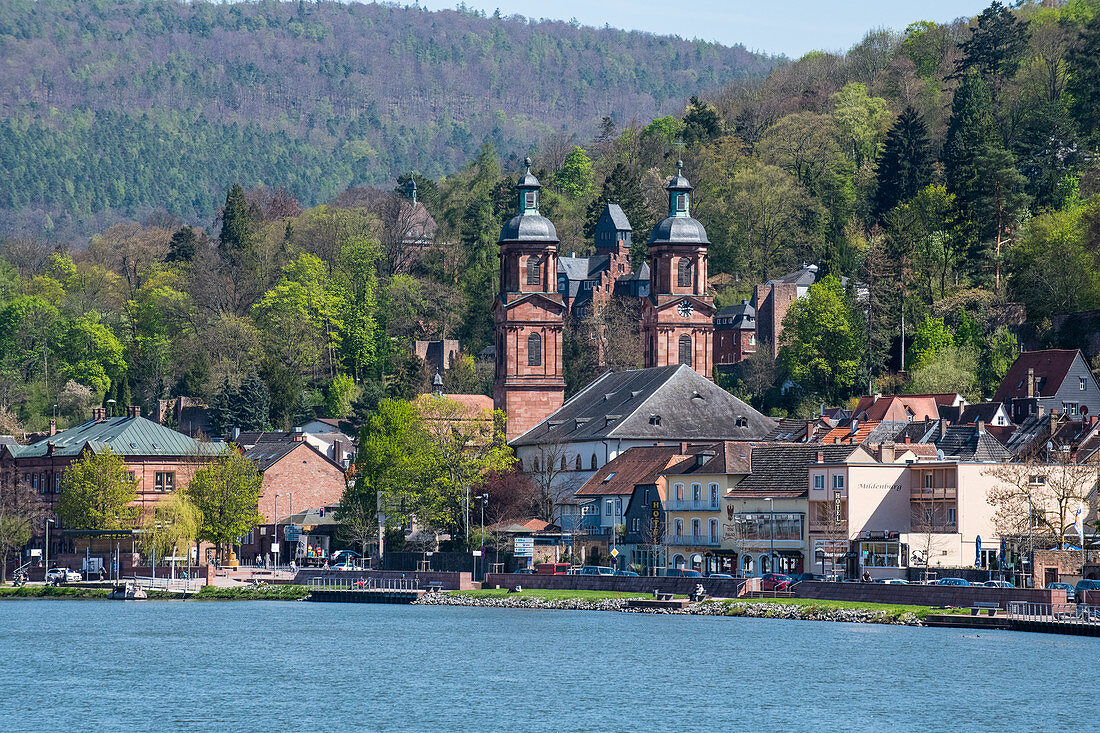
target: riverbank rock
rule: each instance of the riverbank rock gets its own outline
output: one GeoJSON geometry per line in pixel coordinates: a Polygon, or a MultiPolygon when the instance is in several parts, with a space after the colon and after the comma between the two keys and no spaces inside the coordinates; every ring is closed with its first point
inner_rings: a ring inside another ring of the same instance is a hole
{"type": "Polygon", "coordinates": [[[920,625],[920,618],[910,613],[898,615],[884,611],[855,608],[828,609],[796,604],[758,603],[726,603],[718,601],[708,601],[692,604],[683,609],[649,608],[628,608],[626,599],[612,599],[592,600],[576,598],[554,599],[517,595],[483,598],[453,594],[426,594],[414,603],[418,605],[439,605],[544,610],[579,610],[680,615],[742,616],[756,618],[906,625],[920,625]]]}

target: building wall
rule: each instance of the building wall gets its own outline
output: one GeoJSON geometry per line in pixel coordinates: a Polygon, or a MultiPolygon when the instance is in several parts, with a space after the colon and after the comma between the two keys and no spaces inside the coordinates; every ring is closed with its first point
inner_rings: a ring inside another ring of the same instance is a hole
{"type": "Polygon", "coordinates": [[[773,358],[777,358],[782,330],[782,323],[791,305],[798,298],[798,285],[791,283],[773,283],[755,286],[753,300],[756,309],[758,342],[770,342],[773,358]]]}
{"type": "Polygon", "coordinates": [[[713,361],[715,365],[730,365],[739,363],[755,352],[755,329],[730,329],[716,328],[713,338],[714,348],[714,354],[713,361]]]}
{"type": "Polygon", "coordinates": [[[309,446],[302,444],[267,469],[263,475],[263,486],[258,508],[266,523],[275,522],[275,499],[277,494],[281,494],[278,500],[278,515],[283,516],[309,508],[318,508],[340,502],[345,488],[345,478],[342,470],[317,453],[309,446]]]}

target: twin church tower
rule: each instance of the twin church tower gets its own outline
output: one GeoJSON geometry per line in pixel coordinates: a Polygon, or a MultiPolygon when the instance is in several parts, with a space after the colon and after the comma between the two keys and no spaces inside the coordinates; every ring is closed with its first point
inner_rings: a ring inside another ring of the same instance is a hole
{"type": "MultiPolygon", "coordinates": [[[[554,225],[539,213],[540,184],[530,171],[531,161],[526,159],[526,170],[517,183],[518,213],[505,224],[500,234],[500,290],[493,306],[495,337],[495,373],[493,393],[495,407],[507,413],[507,439],[519,436],[546,418],[563,404],[565,388],[562,353],[562,338],[567,309],[557,286],[559,240],[554,225]]],[[[693,188],[682,174],[682,160],[668,186],[668,215],[654,227],[649,239],[650,295],[642,298],[641,317],[645,367],[687,364],[709,380],[712,376],[714,306],[707,292],[708,239],[703,225],[689,215],[693,188]]]]}

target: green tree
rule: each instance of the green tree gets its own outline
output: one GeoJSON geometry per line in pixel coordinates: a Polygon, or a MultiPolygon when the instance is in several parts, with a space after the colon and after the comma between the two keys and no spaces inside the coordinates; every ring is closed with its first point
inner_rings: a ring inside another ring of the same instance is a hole
{"type": "Polygon", "coordinates": [[[1030,320],[1037,322],[1058,313],[1073,313],[1100,307],[1100,277],[1097,272],[1095,250],[1089,242],[1084,206],[1075,205],[1063,210],[1045,212],[1031,219],[1024,225],[1020,241],[1013,249],[1010,261],[1009,291],[1013,299],[1024,303],[1030,320]]]}
{"type": "Polygon", "coordinates": [[[244,431],[256,431],[265,432],[271,430],[270,415],[270,407],[271,399],[266,385],[257,373],[253,372],[241,384],[233,404],[234,427],[238,427],[244,431]]]}
{"type": "Polygon", "coordinates": [[[832,117],[845,153],[857,168],[865,163],[877,160],[890,123],[891,116],[885,99],[870,96],[866,85],[858,82],[853,82],[846,85],[832,96],[834,106],[832,117]]]}
{"type": "Polygon", "coordinates": [[[701,101],[697,96],[692,95],[683,120],[683,136],[685,144],[692,145],[705,144],[721,135],[722,128],[720,115],[715,107],[701,101]]]}
{"type": "Polygon", "coordinates": [[[155,503],[152,509],[143,516],[141,524],[143,531],[141,542],[143,551],[157,558],[181,556],[189,555],[189,549],[198,536],[202,521],[201,513],[185,492],[176,491],[166,498],[155,503]]]}
{"type": "Polygon", "coordinates": [[[351,405],[359,394],[359,390],[353,378],[346,374],[338,374],[330,384],[325,393],[325,407],[328,417],[343,418],[351,412],[351,405]]]}
{"type": "Polygon", "coordinates": [[[971,71],[977,71],[990,86],[994,97],[1003,82],[1012,79],[1027,49],[1029,35],[1026,23],[1018,20],[1009,9],[995,0],[977,18],[977,25],[972,27],[970,37],[958,44],[963,56],[956,60],[956,76],[964,76],[971,71]]]}
{"type": "Polygon", "coordinates": [[[11,473],[6,472],[0,475],[0,584],[6,583],[7,560],[12,553],[16,553],[30,541],[34,527],[38,526],[42,513],[42,505],[26,481],[17,481],[11,473]]]}
{"type": "Polygon", "coordinates": [[[219,247],[227,258],[233,261],[240,262],[243,254],[249,251],[252,245],[252,225],[250,219],[244,190],[238,182],[228,190],[221,218],[222,226],[218,239],[219,247]]]}
{"type": "Polygon", "coordinates": [[[930,182],[932,171],[931,166],[932,160],[927,128],[921,115],[908,105],[898,117],[887,135],[883,152],[877,164],[877,185],[874,202],[874,214],[881,219],[896,206],[911,199],[930,182]]]}
{"type": "Polygon", "coordinates": [[[809,393],[832,399],[842,399],[861,385],[861,370],[865,350],[863,321],[838,278],[830,275],[819,280],[811,287],[807,296],[794,302],[783,321],[782,344],[780,351],[781,362],[787,369],[791,379],[809,393]]]}
{"type": "Polygon", "coordinates": [[[955,337],[942,318],[933,318],[927,315],[924,320],[919,324],[914,333],[912,342],[908,350],[906,364],[911,371],[918,371],[922,365],[930,361],[940,352],[955,345],[955,337]]]}
{"type": "Polygon", "coordinates": [[[169,250],[165,258],[166,262],[191,262],[196,256],[199,239],[194,228],[187,226],[182,226],[174,232],[169,243],[169,250]]]}
{"type": "Polygon", "coordinates": [[[555,182],[558,188],[571,200],[576,200],[587,196],[590,192],[593,185],[593,171],[592,162],[582,147],[574,146],[565,159],[561,169],[555,175],[555,182]]]}
{"type": "Polygon", "coordinates": [[[198,533],[198,540],[210,542],[223,551],[231,548],[239,539],[265,520],[258,512],[258,503],[262,490],[263,477],[253,461],[231,448],[226,448],[215,456],[211,462],[198,470],[186,489],[187,497],[201,513],[201,522],[198,533]]]}
{"type": "Polygon", "coordinates": [[[910,380],[906,386],[906,391],[912,394],[942,394],[957,393],[962,395],[972,402],[980,399],[977,355],[974,350],[967,347],[948,346],[937,351],[911,372],[910,380]]]}
{"type": "Polygon", "coordinates": [[[105,448],[100,453],[87,451],[64,471],[61,478],[61,497],[57,506],[57,514],[67,529],[121,529],[127,526],[135,516],[131,504],[137,500],[136,482],[130,475],[122,457],[105,448]]]}
{"type": "Polygon", "coordinates": [[[1068,82],[1066,90],[1072,100],[1070,109],[1083,137],[1089,140],[1094,148],[1100,143],[1100,13],[1096,13],[1082,29],[1079,36],[1069,52],[1067,60],[1069,69],[1068,82]]]}

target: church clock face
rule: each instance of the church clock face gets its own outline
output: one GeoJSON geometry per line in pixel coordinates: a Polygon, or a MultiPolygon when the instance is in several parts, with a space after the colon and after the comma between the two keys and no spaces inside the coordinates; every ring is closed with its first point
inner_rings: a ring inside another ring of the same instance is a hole
{"type": "Polygon", "coordinates": [[[681,317],[688,318],[693,314],[693,307],[690,301],[685,299],[678,304],[678,312],[681,317]]]}

